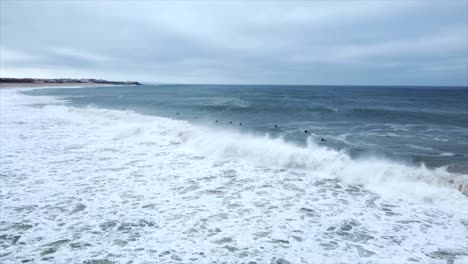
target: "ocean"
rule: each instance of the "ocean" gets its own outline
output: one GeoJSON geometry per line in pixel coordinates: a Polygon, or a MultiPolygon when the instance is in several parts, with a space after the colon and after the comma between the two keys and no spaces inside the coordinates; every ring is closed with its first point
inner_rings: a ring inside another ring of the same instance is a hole
{"type": "Polygon", "coordinates": [[[143,85],[133,86],[0,90],[0,158],[1,178],[0,263],[17,263],[29,261],[33,263],[155,263],[468,263],[468,89],[464,87],[419,87],[236,85],[143,85]]]}

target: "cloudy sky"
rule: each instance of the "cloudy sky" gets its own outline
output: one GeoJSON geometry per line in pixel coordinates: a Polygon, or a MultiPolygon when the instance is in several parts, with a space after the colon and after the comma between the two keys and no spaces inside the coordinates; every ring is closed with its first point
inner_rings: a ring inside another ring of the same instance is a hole
{"type": "Polygon", "coordinates": [[[123,1],[16,1],[0,0],[0,77],[84,77],[169,83],[232,83],[255,84],[338,84],[429,85],[468,85],[468,0],[352,1],[241,1],[181,1],[177,2],[123,1]]]}

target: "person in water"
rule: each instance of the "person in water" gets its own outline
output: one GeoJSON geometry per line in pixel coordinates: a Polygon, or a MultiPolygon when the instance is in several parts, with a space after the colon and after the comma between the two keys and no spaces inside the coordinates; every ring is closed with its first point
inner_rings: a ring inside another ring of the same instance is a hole
{"type": "Polygon", "coordinates": [[[327,141],[323,138],[321,138],[321,141],[323,142],[327,141]]]}
{"type": "Polygon", "coordinates": [[[308,133],[308,130],[305,130],[304,133],[308,133]]]}
{"type": "Polygon", "coordinates": [[[277,124],[276,126],[275,124],[275,128],[278,128],[277,124]]]}

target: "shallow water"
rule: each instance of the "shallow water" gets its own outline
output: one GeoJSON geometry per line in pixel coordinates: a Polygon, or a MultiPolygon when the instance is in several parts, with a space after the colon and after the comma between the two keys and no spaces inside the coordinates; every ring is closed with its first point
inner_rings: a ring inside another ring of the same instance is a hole
{"type": "MultiPolygon", "coordinates": [[[[0,96],[0,148],[1,181],[0,262],[5,263],[66,263],[250,263],[441,263],[466,263],[468,259],[468,198],[459,191],[457,185],[445,180],[455,176],[444,169],[432,169],[376,157],[352,158],[347,151],[320,145],[312,138],[302,143],[262,135],[257,131],[247,131],[136,113],[131,111],[92,107],[78,108],[49,97],[24,95],[11,90],[2,90],[0,96]]],[[[78,88],[67,93],[79,93],[78,88]]]]}

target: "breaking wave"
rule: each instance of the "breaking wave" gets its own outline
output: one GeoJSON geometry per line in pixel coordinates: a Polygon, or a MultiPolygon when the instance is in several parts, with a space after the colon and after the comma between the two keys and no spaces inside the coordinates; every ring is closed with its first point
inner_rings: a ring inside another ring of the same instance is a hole
{"type": "Polygon", "coordinates": [[[429,200],[443,200],[453,198],[460,192],[468,196],[468,175],[450,173],[443,167],[436,169],[430,169],[423,166],[413,166],[382,158],[372,157],[353,159],[344,150],[340,151],[317,145],[309,138],[306,146],[297,145],[282,138],[272,138],[267,135],[260,136],[217,127],[203,126],[196,126],[186,121],[176,120],[155,116],[148,116],[129,111],[112,110],[90,107],[83,109],[58,104],[60,100],[48,97],[33,97],[22,95],[16,95],[20,101],[27,97],[29,104],[53,103],[42,108],[52,113],[73,119],[77,119],[92,126],[97,126],[107,131],[112,131],[112,137],[116,140],[122,140],[129,139],[147,141],[158,141],[162,139],[157,136],[170,137],[173,144],[178,144],[181,149],[217,159],[233,159],[259,166],[306,171],[312,177],[337,178],[349,184],[359,184],[382,195],[393,196],[399,196],[429,200]]]}
{"type": "Polygon", "coordinates": [[[353,159],[344,151],[340,151],[317,145],[310,137],[305,147],[288,142],[281,138],[271,138],[267,135],[262,137],[225,130],[206,128],[193,128],[178,133],[178,137],[184,142],[186,146],[205,155],[225,159],[241,159],[256,165],[288,169],[297,169],[304,170],[317,177],[332,178],[338,178],[349,184],[361,184],[381,194],[402,194],[424,198],[428,196],[441,196],[440,187],[447,187],[451,189],[456,189],[468,196],[467,177],[447,172],[446,168],[430,169],[422,165],[418,167],[399,163],[398,162],[375,157],[370,157],[358,159],[353,159]],[[418,186],[418,193],[413,189],[418,186]]]}

